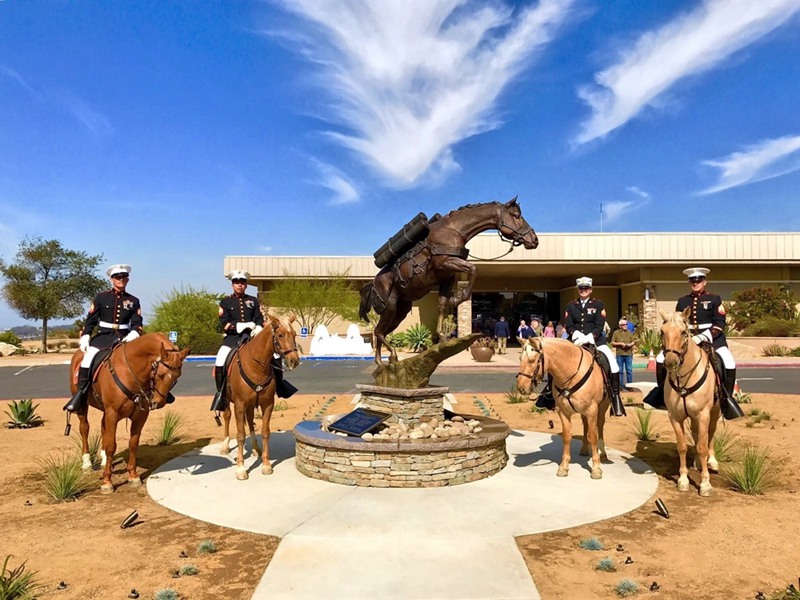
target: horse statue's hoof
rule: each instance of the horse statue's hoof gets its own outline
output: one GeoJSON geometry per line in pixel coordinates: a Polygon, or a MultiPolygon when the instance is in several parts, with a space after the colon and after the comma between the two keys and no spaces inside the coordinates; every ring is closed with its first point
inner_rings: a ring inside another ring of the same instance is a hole
{"type": "Polygon", "coordinates": [[[265,475],[269,475],[273,474],[273,469],[271,465],[269,464],[264,464],[261,469],[262,474],[265,475]]]}
{"type": "Polygon", "coordinates": [[[142,482],[140,478],[137,476],[138,477],[128,479],[128,485],[133,488],[138,488],[142,486],[142,482]]]}
{"type": "Polygon", "coordinates": [[[103,483],[100,488],[101,493],[105,494],[109,494],[114,492],[114,488],[113,484],[109,483],[103,483]]]}
{"type": "Polygon", "coordinates": [[[602,470],[598,468],[599,469],[592,469],[591,474],[591,479],[593,479],[597,480],[602,479],[603,475],[602,470]]]}
{"type": "Polygon", "coordinates": [[[236,472],[236,476],[237,480],[243,481],[248,479],[249,477],[248,473],[245,467],[237,467],[236,472]]]}
{"type": "Polygon", "coordinates": [[[557,472],[557,476],[560,477],[566,477],[568,474],[568,469],[563,468],[559,468],[557,472]]]}

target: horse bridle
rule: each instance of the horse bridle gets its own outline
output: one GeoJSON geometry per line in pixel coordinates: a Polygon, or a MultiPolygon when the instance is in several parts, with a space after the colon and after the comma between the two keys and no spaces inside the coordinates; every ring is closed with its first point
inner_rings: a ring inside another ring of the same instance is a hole
{"type": "Polygon", "coordinates": [[[670,374],[667,378],[672,388],[680,395],[684,402],[684,408],[686,411],[686,397],[701,388],[706,380],[711,363],[710,358],[707,362],[706,367],[702,375],[696,383],[689,387],[685,385],[703,360],[703,351],[700,347],[700,354],[698,360],[685,375],[680,375],[680,370],[683,366],[688,351],[689,337],[688,332],[682,332],[683,343],[680,351],[670,348],[665,348],[663,352],[665,356],[670,353],[676,354],[678,358],[678,368],[675,372],[675,381],[670,374]],[[685,381],[681,385],[681,379],[685,381]]]}
{"type": "MultiPolygon", "coordinates": [[[[143,409],[150,410],[155,410],[159,403],[153,399],[155,393],[166,401],[172,388],[177,384],[178,378],[174,378],[166,394],[162,394],[158,389],[155,383],[156,377],[160,365],[162,365],[170,371],[176,371],[181,370],[182,366],[177,367],[173,367],[168,364],[160,357],[153,361],[150,368],[150,376],[147,382],[143,382],[139,381],[128,360],[125,346],[123,345],[122,352],[125,363],[131,377],[133,378],[135,386],[139,388],[138,392],[131,391],[121,380],[116,373],[113,367],[113,362],[109,359],[109,370],[115,383],[122,392],[131,400],[143,409]],[[148,385],[150,391],[145,391],[145,385],[148,385]],[[143,400],[147,400],[147,404],[142,403],[143,400]]],[[[171,348],[166,349],[167,353],[177,353],[181,351],[171,348]]]]}
{"type": "MultiPolygon", "coordinates": [[[[543,351],[536,350],[528,344],[531,348],[531,352],[535,352],[538,356],[539,360],[537,362],[532,374],[520,372],[517,373],[518,378],[520,376],[530,378],[532,387],[538,386],[544,378],[545,371],[544,364],[545,359],[543,351]],[[537,378],[537,372],[541,370],[541,376],[537,378]]],[[[527,353],[528,352],[523,346],[523,352],[527,353]]]]}
{"type": "Polygon", "coordinates": [[[523,238],[533,232],[533,228],[526,223],[526,228],[517,229],[506,223],[505,218],[507,212],[507,208],[504,204],[501,209],[501,210],[498,228],[498,232],[501,238],[507,241],[511,241],[512,247],[517,247],[523,244],[523,238]],[[507,236],[503,232],[504,227],[511,232],[512,237],[507,236]]]}
{"type": "MultiPolygon", "coordinates": [[[[265,370],[267,366],[281,371],[285,370],[285,356],[293,352],[297,352],[296,342],[293,349],[283,350],[280,343],[278,335],[278,326],[273,322],[271,322],[271,327],[273,346],[273,354],[280,358],[281,366],[271,364],[271,359],[266,361],[261,361],[251,355],[251,359],[265,370]]],[[[241,359],[241,351],[237,355],[237,362],[240,374],[242,378],[249,387],[259,394],[265,388],[273,376],[271,372],[264,381],[260,383],[254,382],[247,374],[244,369],[241,359]]]]}

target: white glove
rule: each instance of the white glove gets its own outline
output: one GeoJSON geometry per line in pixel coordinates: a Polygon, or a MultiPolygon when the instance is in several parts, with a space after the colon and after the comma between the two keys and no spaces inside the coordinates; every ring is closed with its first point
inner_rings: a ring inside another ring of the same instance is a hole
{"type": "Polygon", "coordinates": [[[595,345],[595,339],[592,333],[587,333],[589,334],[585,334],[584,338],[583,343],[582,345],[587,344],[591,345],[595,345]]]}
{"type": "Polygon", "coordinates": [[[79,348],[84,354],[88,351],[90,344],[90,337],[88,334],[80,337],[79,344],[79,348]]]}
{"type": "Polygon", "coordinates": [[[574,344],[578,346],[582,346],[586,344],[588,340],[586,335],[580,334],[579,335],[578,339],[574,340],[574,344]]]}
{"type": "Polygon", "coordinates": [[[251,335],[251,337],[254,337],[258,335],[263,329],[263,327],[258,325],[252,330],[251,335]]]}
{"type": "Polygon", "coordinates": [[[125,343],[133,341],[140,337],[140,335],[137,331],[133,330],[132,330],[124,337],[122,341],[125,343]]]}
{"type": "Polygon", "coordinates": [[[572,341],[577,344],[579,344],[579,339],[583,338],[583,334],[580,332],[576,330],[577,331],[574,331],[571,337],[572,341]]]}
{"type": "Polygon", "coordinates": [[[699,334],[697,335],[693,335],[692,340],[696,345],[700,345],[702,342],[706,340],[706,339],[703,335],[699,334]]]}
{"type": "Polygon", "coordinates": [[[251,330],[255,328],[255,323],[253,322],[241,322],[236,324],[236,330],[238,334],[240,334],[244,331],[248,329],[252,329],[251,330]]]}

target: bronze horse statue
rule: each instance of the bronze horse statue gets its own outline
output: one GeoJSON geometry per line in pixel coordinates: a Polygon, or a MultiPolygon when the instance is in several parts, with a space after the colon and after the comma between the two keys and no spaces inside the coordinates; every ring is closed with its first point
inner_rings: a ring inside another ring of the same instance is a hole
{"type": "Polygon", "coordinates": [[[359,315],[366,322],[371,308],[381,315],[375,329],[375,362],[381,365],[381,345],[390,349],[390,364],[397,361],[397,352],[386,340],[386,336],[394,331],[411,310],[412,303],[438,287],[439,294],[437,331],[441,331],[448,310],[470,298],[477,273],[476,267],[467,260],[466,243],[480,232],[494,229],[514,246],[522,245],[527,249],[535,249],[538,245],[538,239],[534,231],[522,216],[516,197],[505,203],[495,202],[465,205],[441,217],[435,217],[428,221],[429,231],[427,236],[394,262],[385,266],[373,279],[362,288],[359,315]],[[455,292],[456,277],[462,273],[467,274],[467,284],[460,293],[455,292]]]}

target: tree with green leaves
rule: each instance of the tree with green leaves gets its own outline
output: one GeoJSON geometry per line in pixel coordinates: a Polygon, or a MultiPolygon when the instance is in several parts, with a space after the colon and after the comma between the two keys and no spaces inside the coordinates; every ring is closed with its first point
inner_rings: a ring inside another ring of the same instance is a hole
{"type": "Polygon", "coordinates": [[[348,271],[341,273],[329,273],[327,277],[322,277],[307,275],[294,275],[284,271],[284,279],[278,281],[271,290],[264,294],[264,305],[272,307],[281,314],[295,314],[301,326],[307,327],[312,334],[318,325],[330,325],[337,317],[347,321],[358,322],[359,293],[348,279],[348,271]]]}
{"type": "Polygon", "coordinates": [[[776,288],[772,287],[762,286],[735,291],[732,295],[733,301],[727,308],[727,314],[736,329],[742,331],[766,318],[778,319],[784,321],[795,321],[797,317],[796,310],[797,299],[794,292],[786,286],[781,285],[776,288]]]}
{"type": "Polygon", "coordinates": [[[182,349],[189,346],[192,354],[213,354],[217,352],[223,338],[218,331],[219,319],[218,306],[221,296],[207,291],[203,288],[197,289],[190,286],[184,288],[182,285],[181,289],[173,289],[154,306],[154,317],[146,328],[147,332],[163,332],[178,331],[177,345],[182,349]]]}
{"type": "Polygon", "coordinates": [[[66,249],[58,240],[46,240],[38,238],[27,238],[21,242],[14,262],[8,263],[0,259],[0,273],[6,281],[2,288],[2,295],[11,307],[25,319],[42,321],[42,352],[47,353],[47,341],[48,321],[55,319],[68,319],[77,317],[83,313],[86,302],[92,299],[105,285],[105,281],[96,276],[95,272],[102,259],[102,255],[91,256],[84,252],[66,249]]]}

